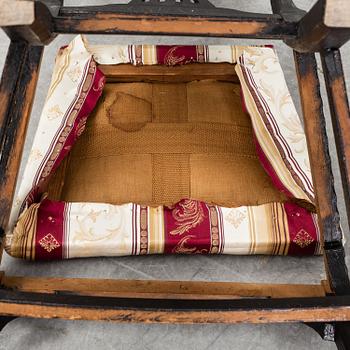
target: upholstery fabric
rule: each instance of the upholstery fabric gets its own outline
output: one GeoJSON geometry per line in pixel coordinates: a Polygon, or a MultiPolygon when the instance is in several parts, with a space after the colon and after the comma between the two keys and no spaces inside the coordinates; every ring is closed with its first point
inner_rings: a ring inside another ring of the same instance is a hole
{"type": "Polygon", "coordinates": [[[314,194],[305,135],[288,90],[276,53],[271,47],[211,46],[154,46],[150,45],[108,46],[90,46],[82,36],[78,36],[58,53],[48,94],[23,179],[12,207],[10,222],[7,229],[5,249],[12,256],[32,260],[66,259],[79,257],[131,255],[165,253],[313,255],[321,253],[320,235],[314,210],[314,194]],[[170,84],[107,84],[99,65],[129,64],[140,65],[170,65],[194,63],[226,63],[233,64],[240,83],[194,82],[177,86],[170,84]],[[106,162],[106,156],[116,157],[114,163],[106,162]],[[142,181],[148,178],[149,184],[135,182],[142,181]],[[101,164],[96,159],[105,159],[101,164]]]}

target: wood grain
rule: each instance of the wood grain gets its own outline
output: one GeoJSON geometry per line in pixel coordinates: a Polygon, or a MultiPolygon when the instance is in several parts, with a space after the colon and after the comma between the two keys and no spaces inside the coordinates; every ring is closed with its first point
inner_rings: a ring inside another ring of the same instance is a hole
{"type": "Polygon", "coordinates": [[[108,65],[98,65],[106,77],[108,82],[137,82],[141,81],[148,82],[188,82],[196,80],[213,79],[222,81],[239,82],[238,78],[235,72],[234,65],[227,63],[207,63],[203,64],[199,63],[192,63],[194,64],[189,64],[170,67],[160,65],[140,66],[134,66],[130,64],[108,65]]]}
{"type": "Polygon", "coordinates": [[[304,119],[304,124],[311,166],[314,188],[315,188],[317,211],[319,224],[322,235],[326,261],[326,267],[332,289],[338,294],[346,294],[350,293],[350,283],[345,262],[345,257],[342,239],[342,233],[333,178],[326,126],[317,71],[317,62],[314,54],[303,54],[294,52],[304,119]]]}
{"type": "Polygon", "coordinates": [[[200,323],[269,323],[292,322],[317,322],[350,321],[350,297],[340,297],[332,296],[328,297],[272,299],[252,299],[214,300],[147,299],[98,297],[74,295],[14,292],[0,289],[0,313],[5,316],[12,316],[42,318],[60,318],[72,320],[83,320],[110,321],[128,323],[134,322],[153,323],[181,323],[185,324],[200,323]]]}
{"type": "Polygon", "coordinates": [[[15,188],[27,127],[34,98],[36,86],[43,49],[43,46],[32,46],[24,42],[12,42],[10,45],[0,85],[0,152],[1,156],[0,163],[0,227],[3,233],[6,228],[8,221],[12,204],[15,188]]]}
{"type": "Polygon", "coordinates": [[[337,150],[339,166],[341,174],[345,200],[347,208],[349,224],[350,224],[350,113],[345,81],[342,65],[340,50],[329,50],[321,54],[322,63],[329,103],[333,128],[337,150]]]}
{"type": "Polygon", "coordinates": [[[127,34],[170,35],[178,35],[187,36],[189,35],[219,37],[243,37],[266,38],[277,38],[292,37],[296,34],[294,25],[283,25],[280,20],[276,19],[267,20],[254,18],[247,20],[240,18],[220,18],[181,16],[161,16],[153,14],[144,15],[140,14],[131,15],[127,14],[109,13],[92,13],[83,15],[70,13],[68,7],[63,15],[54,18],[54,32],[59,33],[80,33],[127,34]]]}
{"type": "Polygon", "coordinates": [[[4,275],[1,282],[3,287],[26,292],[51,293],[72,293],[82,295],[120,297],[134,298],[175,299],[235,299],[245,297],[281,298],[294,297],[318,297],[327,295],[323,285],[301,284],[266,284],[244,283],[220,282],[167,281],[158,281],[95,279],[71,278],[46,278],[28,277],[8,276],[4,275]]]}
{"type": "Polygon", "coordinates": [[[8,36],[12,41],[25,41],[30,44],[39,46],[48,44],[53,40],[55,36],[52,32],[52,16],[50,11],[45,4],[39,1],[25,1],[34,4],[34,20],[28,24],[24,25],[21,24],[19,25],[6,26],[2,28],[8,36]]]}
{"type": "MultiPolygon", "coordinates": [[[[296,39],[286,42],[297,51],[302,52],[319,52],[328,49],[332,49],[339,48],[347,42],[350,38],[350,28],[336,27],[331,27],[324,23],[326,0],[318,0],[308,13],[305,14],[298,24],[298,34],[296,39]]],[[[339,19],[342,15],[341,7],[338,11],[339,19]]],[[[346,5],[347,8],[349,5],[346,5]]]]}

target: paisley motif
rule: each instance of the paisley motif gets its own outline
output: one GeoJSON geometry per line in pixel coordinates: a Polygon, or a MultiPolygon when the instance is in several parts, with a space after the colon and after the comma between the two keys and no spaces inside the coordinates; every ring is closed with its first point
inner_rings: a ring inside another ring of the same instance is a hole
{"type": "Polygon", "coordinates": [[[170,232],[171,235],[182,235],[198,225],[203,221],[204,217],[204,212],[200,202],[187,199],[181,202],[173,209],[172,214],[173,218],[175,219],[177,228],[170,232]]]}
{"type": "Polygon", "coordinates": [[[164,61],[166,65],[172,66],[178,64],[184,60],[185,58],[185,56],[184,55],[180,56],[179,57],[175,55],[175,52],[178,48],[178,46],[174,46],[168,51],[164,58],[164,61]]]}

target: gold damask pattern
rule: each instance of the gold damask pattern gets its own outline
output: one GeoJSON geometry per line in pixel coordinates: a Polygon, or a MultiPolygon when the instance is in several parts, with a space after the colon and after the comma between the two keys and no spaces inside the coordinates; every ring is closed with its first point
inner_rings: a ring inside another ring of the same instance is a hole
{"type": "Polygon", "coordinates": [[[183,237],[172,250],[172,253],[179,254],[193,254],[196,252],[197,248],[198,247],[186,247],[186,244],[190,239],[196,237],[193,235],[188,235],[184,237],[183,237]]]}
{"type": "Polygon", "coordinates": [[[57,104],[56,104],[48,110],[48,112],[47,116],[49,120],[53,120],[62,116],[63,114],[63,113],[60,109],[59,105],[57,104]]]}
{"type": "Polygon", "coordinates": [[[302,248],[304,248],[310,245],[314,240],[310,234],[306,231],[303,229],[301,229],[296,235],[294,239],[293,238],[293,242],[302,248]]]}
{"type": "Polygon", "coordinates": [[[180,56],[176,56],[175,53],[179,46],[174,46],[167,52],[164,58],[164,63],[167,65],[172,66],[177,64],[183,61],[185,57],[184,55],[180,56]]]}
{"type": "Polygon", "coordinates": [[[226,217],[225,219],[237,229],[245,219],[247,215],[240,210],[236,208],[234,209],[232,209],[226,217]]]}
{"type": "Polygon", "coordinates": [[[176,222],[177,228],[169,232],[172,235],[182,235],[202,222],[204,218],[204,213],[201,205],[199,202],[187,199],[178,204],[180,208],[176,208],[172,211],[172,215],[176,222]]]}
{"type": "Polygon", "coordinates": [[[50,253],[50,252],[59,247],[60,247],[60,245],[59,243],[51,233],[49,233],[40,240],[39,241],[40,246],[50,253]]]}

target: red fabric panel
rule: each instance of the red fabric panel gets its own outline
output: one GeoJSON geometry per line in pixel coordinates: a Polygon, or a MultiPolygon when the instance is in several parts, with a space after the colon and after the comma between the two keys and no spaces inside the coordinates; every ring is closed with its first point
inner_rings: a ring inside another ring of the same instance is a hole
{"type": "Polygon", "coordinates": [[[35,243],[35,260],[60,260],[64,257],[62,255],[63,247],[64,214],[65,202],[57,202],[48,200],[44,200],[41,204],[38,211],[37,229],[35,243]]]}
{"type": "Polygon", "coordinates": [[[295,204],[291,203],[285,203],[284,205],[287,216],[290,236],[290,245],[288,255],[312,255],[316,252],[317,245],[319,238],[317,232],[317,228],[312,216],[312,214],[305,209],[295,204]]]}
{"type": "Polygon", "coordinates": [[[177,253],[186,253],[197,254],[195,253],[207,254],[210,252],[211,244],[211,230],[209,209],[203,202],[183,200],[176,204],[173,208],[165,207],[164,212],[165,245],[164,253],[168,254],[177,253]]]}
{"type": "Polygon", "coordinates": [[[169,65],[185,64],[192,62],[202,62],[205,60],[201,58],[201,54],[198,58],[197,51],[197,46],[176,46],[160,45],[156,47],[157,60],[158,64],[169,65]]]}

